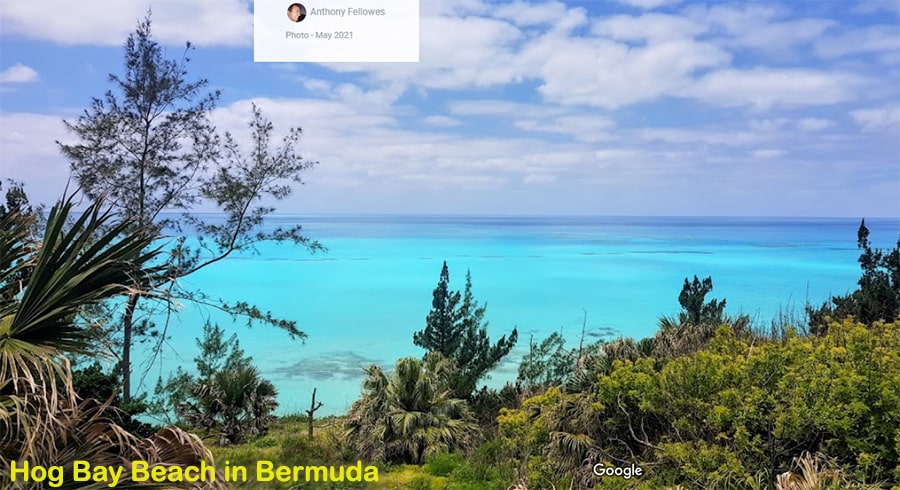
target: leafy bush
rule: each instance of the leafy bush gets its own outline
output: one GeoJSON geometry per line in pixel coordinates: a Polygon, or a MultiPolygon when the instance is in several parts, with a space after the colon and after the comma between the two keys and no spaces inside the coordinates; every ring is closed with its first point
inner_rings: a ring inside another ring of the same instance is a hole
{"type": "MultiPolygon", "coordinates": [[[[109,227],[111,215],[102,211],[102,204],[94,201],[79,217],[72,217],[73,200],[70,196],[51,208],[39,247],[28,229],[32,225],[14,212],[0,220],[0,355],[3,365],[0,369],[0,481],[11,481],[10,462],[26,460],[36,466],[57,465],[70,468],[74,461],[85,460],[93,464],[112,467],[127,466],[134,460],[151,461],[169,466],[193,465],[211,457],[199,439],[174,428],[162,429],[151,438],[141,439],[126,431],[115,422],[116,409],[91,399],[80,401],[75,391],[69,356],[85,354],[91,338],[74,320],[85,305],[94,305],[128,292],[133,284],[156,272],[147,265],[156,252],[145,252],[153,239],[146,229],[136,229],[128,222],[109,227]],[[21,289],[21,294],[7,296],[1,293],[10,290],[10,282],[21,289]]],[[[125,471],[118,482],[128,487],[135,485],[130,471],[125,471]]],[[[45,486],[43,481],[15,483],[19,488],[36,488],[45,486]]],[[[209,482],[211,488],[223,488],[223,482],[209,482]]],[[[172,482],[172,487],[188,487],[184,482],[172,482]]]]}
{"type": "Polygon", "coordinates": [[[850,320],[830,323],[823,337],[801,337],[794,335],[771,341],[751,341],[736,335],[727,326],[719,329],[710,344],[695,353],[660,364],[652,358],[614,362],[610,374],[602,375],[592,389],[579,393],[564,393],[554,388],[524,401],[522,409],[501,411],[500,432],[515,462],[528,473],[530,485],[539,486],[574,475],[577,486],[591,484],[590,465],[607,460],[645,464],[653,469],[647,477],[660,486],[680,484],[696,488],[753,488],[756,482],[774,482],[777,475],[789,471],[802,452],[827,454],[843,473],[857,482],[900,481],[900,335],[900,324],[877,322],[869,326],[850,320]]]}
{"type": "Polygon", "coordinates": [[[429,476],[418,476],[411,480],[408,486],[409,490],[433,490],[432,480],[429,476]]]}
{"type": "Polygon", "coordinates": [[[442,453],[440,454],[434,454],[426,459],[425,470],[430,474],[436,476],[447,476],[463,464],[463,458],[459,454],[447,453],[442,453]]]}
{"type": "Polygon", "coordinates": [[[346,422],[348,440],[362,458],[371,461],[422,464],[429,455],[475,446],[478,432],[464,400],[451,398],[447,378],[447,360],[436,354],[428,354],[426,362],[411,357],[397,360],[395,371],[390,376],[377,366],[369,366],[363,385],[363,397],[352,405],[346,422]]]}
{"type": "Polygon", "coordinates": [[[501,408],[519,408],[521,394],[519,384],[506,383],[500,390],[489,388],[485,386],[479,390],[474,392],[468,402],[469,407],[472,412],[473,416],[484,433],[488,434],[496,432],[497,424],[497,419],[501,408]]]}
{"type": "Polygon", "coordinates": [[[149,407],[144,397],[135,398],[126,404],[117,392],[117,388],[121,385],[120,375],[116,371],[106,372],[98,361],[96,361],[86,367],[72,369],[72,385],[76,394],[82,399],[96,399],[100,404],[111,400],[111,406],[119,409],[111,412],[109,416],[119,425],[130,433],[144,437],[151,437],[159,428],[140,421],[136,417],[146,412],[149,407]]]}
{"type": "Polygon", "coordinates": [[[177,419],[193,429],[199,429],[216,435],[219,445],[237,444],[252,436],[265,435],[274,417],[272,413],[277,406],[277,391],[272,383],[260,377],[256,368],[251,365],[252,358],[243,355],[236,334],[225,340],[221,327],[206,324],[204,328],[204,337],[196,341],[202,352],[195,360],[199,376],[192,375],[180,368],[164,383],[160,380],[156,390],[155,413],[166,415],[174,412],[177,419]]]}

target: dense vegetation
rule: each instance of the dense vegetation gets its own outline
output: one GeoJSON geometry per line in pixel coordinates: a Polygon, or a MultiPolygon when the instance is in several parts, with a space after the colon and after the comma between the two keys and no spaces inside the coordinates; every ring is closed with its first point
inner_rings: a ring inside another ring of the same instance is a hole
{"type": "MultiPolygon", "coordinates": [[[[64,465],[68,472],[76,459],[114,465],[137,459],[177,466],[213,459],[250,466],[262,458],[283,465],[351,465],[360,460],[380,466],[382,479],[366,488],[440,489],[655,488],[876,488],[900,484],[900,247],[886,250],[872,248],[864,221],[858,231],[861,274],[857,290],[807,311],[808,320],[755,329],[748,317],[727,315],[725,300],[706,298],[713,290],[712,278],[685,278],[678,299],[682,312],[660,317],[657,334],[645,339],[620,338],[568,347],[560,334],[530,341],[516,381],[498,390],[478,386],[488,372],[509,355],[519,336],[516,329],[494,341],[487,336],[486,307],[475,300],[470,273],[462,291],[451,291],[449,265],[443,264],[422,331],[410,325],[411,343],[428,351],[422,358],[399,358],[393,367],[367,367],[360,397],[345,416],[313,421],[315,399],[307,414],[274,418],[277,392],[243,353],[236,335],[227,339],[218,325],[204,325],[195,370],[178,370],[159,384],[153,398],[130,397],[130,343],[154,330],[151,317],[141,316],[141,304],[156,302],[168,306],[177,298],[210,303],[202,291],[177,291],[176,280],[263,240],[287,240],[316,249],[296,228],[263,233],[260,227],[271,208],[253,206],[262,197],[284,198],[309,164],[293,153],[300,130],[291,130],[282,148],[268,150],[272,126],[255,106],[250,124],[255,150],[245,159],[230,134],[219,140],[206,118],[219,94],[199,95],[207,82],[185,83],[184,62],[165,61],[146,20],[126,44],[126,77],[113,79],[125,98],[120,100],[111,92],[70,126],[83,142],[62,148],[91,205],[76,215],[69,197],[44,212],[28,203],[23,186],[10,181],[0,212],[0,482],[7,486],[11,461],[64,465]],[[187,215],[179,223],[159,220],[159,211],[173,207],[187,211],[203,198],[219,204],[228,218],[224,227],[187,215]],[[211,254],[203,258],[182,237],[163,253],[161,232],[191,225],[211,254]],[[110,373],[95,363],[98,340],[120,360],[110,373]],[[171,423],[156,429],[129,416],[147,410],[171,423]],[[603,469],[641,469],[635,477],[596,475],[603,469]],[[229,156],[221,161],[214,142],[222,142],[229,156]]],[[[303,337],[296,324],[239,301],[215,305],[228,313],[273,324],[303,337]]],[[[248,482],[246,488],[295,488],[297,483],[248,482]]],[[[312,484],[325,488],[358,488],[363,484],[312,484]]],[[[41,489],[41,483],[16,485],[41,489]]]]}
{"type": "MultiPolygon", "coordinates": [[[[525,399],[519,409],[504,409],[499,418],[500,429],[475,447],[448,452],[444,443],[420,465],[389,464],[385,460],[381,482],[366,488],[498,489],[517,488],[748,488],[819,488],[889,488],[898,481],[897,439],[900,368],[900,325],[879,323],[874,331],[852,320],[831,323],[829,334],[821,337],[786,335],[784,339],[751,343],[722,328],[707,347],[694,354],[669,361],[661,370],[653,367],[654,359],[619,362],[609,374],[600,376],[593,390],[571,393],[559,386],[525,399]],[[590,472],[593,461],[627,468],[632,462],[645,470],[640,478],[595,477],[590,472]]],[[[249,465],[259,459],[273,459],[287,465],[350,463],[360,456],[355,445],[344,438],[342,419],[321,420],[312,441],[302,434],[303,417],[286,417],[278,421],[269,435],[239,446],[212,449],[217,456],[249,465]]],[[[274,488],[270,483],[247,487],[274,488]]]]}
{"type": "Polygon", "coordinates": [[[721,327],[708,345],[690,355],[667,359],[641,356],[635,360],[616,360],[608,373],[599,373],[591,388],[574,392],[554,387],[537,396],[525,400],[519,410],[504,410],[500,416],[500,436],[512,449],[510,458],[524,468],[530,486],[540,487],[551,481],[559,484],[574,480],[579,488],[589,487],[597,478],[589,472],[594,463],[621,466],[634,463],[644,468],[646,489],[679,484],[694,488],[760,488],[791,468],[792,459],[805,452],[826,454],[845,467],[847,476],[860,481],[898,481],[900,474],[897,439],[900,422],[900,331],[897,323],[877,323],[869,328],[850,319],[829,324],[829,333],[821,337],[800,337],[792,333],[769,341],[734,334],[728,327],[721,327]]]}
{"type": "Polygon", "coordinates": [[[880,320],[900,317],[900,252],[900,237],[896,248],[885,251],[872,248],[869,239],[869,231],[863,219],[857,232],[858,246],[861,252],[858,261],[862,271],[858,284],[860,288],[844,296],[837,296],[817,308],[807,307],[810,329],[814,332],[821,332],[827,324],[826,318],[842,318],[851,316],[868,325],[880,320]]]}
{"type": "Polygon", "coordinates": [[[277,391],[271,382],[261,377],[258,371],[252,364],[252,358],[244,355],[235,333],[227,340],[220,326],[208,324],[204,325],[204,336],[197,343],[201,353],[195,358],[197,376],[179,366],[164,384],[161,379],[156,389],[154,401],[148,409],[151,413],[161,419],[171,422],[177,421],[190,429],[202,431],[207,434],[216,434],[216,442],[221,445],[235,444],[245,441],[247,437],[265,435],[273,418],[272,413],[277,406],[277,391]]]}
{"type": "Polygon", "coordinates": [[[148,229],[157,243],[172,233],[165,253],[156,258],[166,271],[133,288],[118,304],[111,301],[99,305],[93,315],[104,319],[102,329],[96,329],[97,345],[103,346],[101,354],[116,357],[122,380],[122,400],[131,403],[132,349],[137,342],[152,342],[158,355],[164,343],[170,325],[152,312],[166,309],[172,313],[178,303],[189,302],[205,305],[249,321],[269,324],[287,331],[292,338],[306,338],[294,320],[283,319],[239,299],[229,302],[186,287],[183,278],[215,265],[235,252],[252,251],[260,241],[288,242],[317,250],[323,247],[303,235],[300,226],[263,228],[264,218],[276,210],[269,203],[287,198],[293,191],[291,184],[302,183],[302,173],[315,165],[296,153],[302,130],[291,127],[279,145],[272,142],[274,127],[255,104],[251,108],[249,152],[244,150],[229,131],[221,134],[213,125],[212,114],[221,92],[207,90],[207,79],[188,80],[190,42],[180,59],[166,59],[164,49],[152,36],[149,12],[126,41],[124,52],[125,74],[110,74],[111,89],[91,101],[90,107],[74,121],[63,121],[77,142],[57,145],[69,162],[71,172],[81,194],[92,201],[103,199],[130,226],[148,229]],[[201,204],[224,215],[224,221],[214,222],[192,211],[201,204]],[[184,230],[196,236],[196,240],[186,240],[184,230]]]}
{"type": "MultiPolygon", "coordinates": [[[[110,227],[113,215],[102,211],[102,202],[92,204],[77,218],[72,217],[72,200],[68,199],[51,208],[39,240],[30,232],[35,218],[21,214],[22,208],[6,212],[0,223],[0,291],[19,291],[4,295],[0,305],[0,479],[5,487],[46,488],[42,482],[11,482],[11,462],[63,466],[70,488],[80,487],[71,479],[72,463],[80,459],[106,465],[124,465],[131,460],[184,464],[195,464],[210,457],[199,438],[173,427],[161,429],[149,438],[137,437],[116,423],[116,409],[109,406],[108,400],[82,399],[76,394],[68,356],[86,353],[90,338],[90,327],[79,323],[78,313],[82,308],[125,294],[138,284],[149,279],[160,270],[148,265],[159,250],[149,249],[153,235],[127,220],[110,227]]],[[[125,486],[131,483],[131,473],[126,473],[121,481],[125,486]]]]}

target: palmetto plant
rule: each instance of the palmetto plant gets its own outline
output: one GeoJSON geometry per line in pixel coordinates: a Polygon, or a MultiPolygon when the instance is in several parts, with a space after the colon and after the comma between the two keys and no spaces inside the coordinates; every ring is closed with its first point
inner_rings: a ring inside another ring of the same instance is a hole
{"type": "Polygon", "coordinates": [[[438,355],[430,355],[426,361],[409,357],[398,360],[394,372],[389,375],[377,366],[371,366],[366,370],[367,376],[363,384],[364,395],[351,407],[348,417],[348,439],[363,459],[405,463],[422,464],[428,455],[473,446],[477,430],[464,400],[451,398],[447,383],[448,363],[438,355]]]}
{"type": "MultiPolygon", "coordinates": [[[[10,483],[10,461],[28,461],[33,465],[61,465],[68,473],[74,460],[87,460],[93,464],[122,465],[126,467],[119,489],[131,486],[126,463],[137,459],[160,464],[195,464],[211,456],[196,437],[175,429],[165,429],[150,439],[138,439],[110,421],[108,404],[91,400],[79,401],[72,388],[72,376],[66,354],[83,353],[89,338],[87,327],[78,325],[76,318],[81,308],[136,289],[158,271],[147,265],[159,251],[150,248],[155,237],[145,230],[135,230],[132,223],[107,226],[113,217],[100,203],[91,204],[78,218],[72,217],[73,202],[69,197],[51,208],[42,239],[38,242],[29,239],[26,221],[14,214],[5,217],[0,224],[0,287],[20,291],[0,304],[0,482],[10,483]],[[22,284],[10,284],[23,277],[27,278],[22,284]],[[27,268],[30,274],[20,274],[27,268]]],[[[21,488],[41,487],[41,483],[20,481],[16,483],[21,488]]],[[[66,478],[65,485],[89,488],[85,483],[66,478]]]]}
{"type": "Polygon", "coordinates": [[[218,435],[217,442],[221,445],[241,443],[249,436],[265,435],[273,418],[271,414],[277,406],[276,398],[277,390],[271,382],[260,377],[258,370],[251,365],[239,365],[216,372],[208,379],[195,385],[192,390],[192,399],[177,408],[179,415],[192,427],[202,428],[218,435]]]}
{"type": "Polygon", "coordinates": [[[800,456],[794,459],[795,471],[790,471],[777,475],[775,485],[776,490],[819,490],[844,489],[873,490],[887,487],[876,484],[865,484],[854,482],[831,460],[824,455],[805,452],[800,456]]]}

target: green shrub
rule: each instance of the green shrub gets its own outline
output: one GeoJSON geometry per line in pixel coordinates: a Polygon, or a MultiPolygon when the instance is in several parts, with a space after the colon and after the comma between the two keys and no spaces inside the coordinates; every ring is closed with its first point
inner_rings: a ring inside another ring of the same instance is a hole
{"type": "Polygon", "coordinates": [[[505,489],[508,485],[502,483],[514,480],[515,476],[515,469],[511,458],[505,458],[502,452],[502,442],[498,437],[481,444],[451,475],[454,481],[467,484],[464,488],[500,488],[505,489]]]}
{"type": "Polygon", "coordinates": [[[410,481],[408,489],[411,490],[433,490],[432,479],[428,476],[418,476],[410,481]]]}
{"type": "Polygon", "coordinates": [[[447,476],[463,464],[463,458],[459,454],[445,453],[431,455],[426,460],[425,469],[427,473],[436,476],[447,476]]]}
{"type": "Polygon", "coordinates": [[[298,461],[303,460],[304,457],[313,453],[309,439],[306,435],[291,435],[283,438],[281,442],[281,446],[280,450],[281,456],[284,460],[298,461]]]}

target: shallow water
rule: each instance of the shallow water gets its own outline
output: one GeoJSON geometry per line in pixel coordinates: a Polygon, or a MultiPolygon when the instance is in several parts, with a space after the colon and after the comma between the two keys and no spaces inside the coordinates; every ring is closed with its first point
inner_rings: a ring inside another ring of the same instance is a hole
{"type": "MultiPolygon", "coordinates": [[[[244,300],[281,317],[295,320],[308,335],[307,342],[291,341],[285,333],[264,325],[249,328],[207,308],[185,307],[169,328],[171,346],[148,378],[149,385],[179,364],[191,368],[197,351],[194,338],[202,333],[203,318],[208,316],[239,335],[242,347],[279,390],[280,414],[307,409],[313,387],[325,405],[316,415],[343,413],[359,395],[363,367],[373,363],[389,366],[399,357],[424,353],[412,344],[412,333],[423,328],[443,260],[449,264],[452,288],[463,289],[466,269],[471,269],[475,298],[486,305],[490,332],[495,338],[518,326],[519,345],[492,375],[491,386],[513,379],[530,335],[540,339],[557,330],[577,346],[585,313],[588,340],[621,336],[645,337],[654,334],[658,316],[678,312],[677,297],[685,277],[712,275],[715,290],[706,298],[727,298],[727,314],[746,313],[765,326],[782,310],[801,316],[806,300],[818,305],[832,294],[843,294],[855,288],[859,274],[856,243],[858,219],[816,218],[526,217],[507,218],[402,216],[281,216],[270,225],[302,223],[306,234],[326,246],[329,250],[312,254],[300,247],[264,244],[257,255],[244,254],[222,261],[183,281],[185,285],[231,301],[244,300]]],[[[884,248],[895,244],[900,223],[897,219],[867,219],[873,244],[884,248]]]]}

